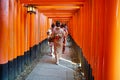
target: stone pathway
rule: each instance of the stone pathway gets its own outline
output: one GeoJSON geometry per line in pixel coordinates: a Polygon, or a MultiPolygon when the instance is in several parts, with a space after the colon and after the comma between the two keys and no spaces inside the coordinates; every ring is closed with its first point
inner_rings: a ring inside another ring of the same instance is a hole
{"type": "Polygon", "coordinates": [[[27,80],[74,80],[74,75],[73,77],[74,70],[72,69],[72,65],[71,61],[63,59],[60,59],[60,64],[58,65],[55,64],[55,62],[54,58],[50,57],[52,56],[44,55],[40,61],[30,74],[28,76],[26,79],[27,80]]]}
{"type": "Polygon", "coordinates": [[[76,50],[73,48],[76,47],[72,44],[74,44],[72,40],[69,37],[68,40],[65,52],[66,53],[62,54],[62,58],[60,60],[60,64],[58,65],[55,64],[55,59],[50,56],[49,55],[50,51],[49,47],[47,43],[47,41],[44,41],[41,46],[41,54],[44,55],[39,58],[35,60],[30,64],[32,65],[27,66],[25,70],[19,75],[18,76],[15,80],[74,80],[74,69],[75,71],[74,65],[72,61],[76,62],[75,61],[77,60],[78,62],[77,56],[78,58],[76,50]]]}

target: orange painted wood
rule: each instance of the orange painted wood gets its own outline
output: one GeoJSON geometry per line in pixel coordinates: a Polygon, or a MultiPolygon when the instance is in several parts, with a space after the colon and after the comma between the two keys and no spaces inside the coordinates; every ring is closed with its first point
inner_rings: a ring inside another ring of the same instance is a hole
{"type": "Polygon", "coordinates": [[[52,5],[59,4],[64,5],[62,4],[75,5],[79,5],[83,3],[83,2],[87,0],[61,0],[63,1],[50,0],[45,1],[43,0],[30,0],[32,1],[26,0],[21,0],[19,1],[23,4],[31,4],[44,5],[52,5]]]}
{"type": "Polygon", "coordinates": [[[7,0],[1,0],[0,10],[1,8],[0,15],[0,23],[1,27],[0,32],[0,64],[4,64],[8,62],[8,52],[9,38],[8,34],[9,30],[9,26],[8,23],[9,25],[8,19],[9,21],[9,11],[8,13],[9,9],[9,1],[7,0]]]}
{"type": "Polygon", "coordinates": [[[44,13],[64,13],[62,14],[67,13],[74,13],[78,10],[62,10],[52,9],[48,8],[48,10],[44,9],[40,10],[42,9],[39,9],[38,8],[39,12],[44,13]]]}
{"type": "Polygon", "coordinates": [[[9,2],[9,20],[8,18],[9,24],[9,28],[8,26],[9,29],[8,34],[9,38],[8,36],[9,39],[8,44],[9,42],[8,53],[9,53],[8,56],[8,60],[11,61],[14,59],[14,34],[15,34],[13,30],[14,30],[14,2],[15,1],[11,0],[9,2]]]}
{"type": "Polygon", "coordinates": [[[94,69],[93,72],[94,78],[98,80],[101,80],[102,78],[101,73],[102,75],[101,71],[102,67],[102,63],[99,62],[103,60],[101,59],[100,61],[100,59],[102,56],[103,51],[102,53],[103,49],[102,51],[103,47],[102,48],[103,43],[103,31],[104,21],[104,17],[100,16],[105,13],[103,13],[104,11],[104,9],[100,8],[103,10],[98,9],[102,6],[99,6],[103,4],[101,3],[100,5],[100,1],[96,1],[92,3],[96,3],[93,5],[92,4],[93,8],[93,14],[91,15],[95,15],[93,17],[93,22],[92,33],[93,31],[92,36],[92,41],[93,39],[92,44],[92,50],[91,55],[92,53],[91,58],[90,57],[91,61],[90,61],[92,64],[92,68],[94,69]],[[96,23],[101,23],[99,25],[96,23]],[[93,54],[95,56],[93,57],[92,56],[93,54]],[[93,60],[91,59],[93,58],[93,60]],[[96,8],[97,7],[99,8],[96,8]]]}
{"type": "MultiPolygon", "coordinates": [[[[57,5],[59,6],[55,5],[57,6],[53,5],[55,6],[49,5],[51,6],[47,5],[49,6],[38,6],[36,7],[40,10],[47,10],[47,9],[52,10],[49,12],[53,13],[52,12],[53,9],[53,11],[56,10],[76,10],[80,8],[80,6],[70,6],[62,5],[64,6],[57,5]]],[[[67,13],[68,13],[68,12],[67,11],[67,13]]]]}
{"type": "Polygon", "coordinates": [[[14,34],[14,40],[13,38],[14,42],[14,52],[13,55],[14,53],[14,58],[17,58],[17,52],[18,54],[17,50],[18,52],[17,47],[17,3],[18,2],[14,1],[14,14],[13,12],[14,18],[13,16],[14,22],[14,30],[13,28],[14,34]]]}
{"type": "Polygon", "coordinates": [[[117,21],[116,22],[117,18],[116,20],[117,16],[116,18],[117,10],[116,12],[117,7],[116,6],[118,5],[117,0],[111,1],[113,0],[110,0],[110,3],[109,1],[105,1],[107,8],[105,8],[106,24],[105,23],[106,29],[105,38],[106,36],[105,45],[106,43],[105,48],[107,48],[103,51],[108,54],[103,55],[105,56],[105,65],[104,69],[105,67],[105,72],[107,75],[106,74],[105,79],[112,80],[114,80],[114,76],[112,75],[111,74],[117,71],[114,71],[117,67],[115,69],[114,64],[115,63],[114,60],[116,58],[112,58],[115,57],[115,53],[114,49],[115,45],[114,47],[113,44],[115,39],[114,38],[115,35],[113,34],[116,34],[116,29],[117,29],[116,25],[117,21]]]}
{"type": "Polygon", "coordinates": [[[24,21],[24,50],[25,52],[29,51],[29,29],[30,21],[29,23],[30,18],[29,20],[29,14],[27,14],[27,10],[25,8],[24,10],[24,19],[23,17],[24,21]]]}
{"type": "Polygon", "coordinates": [[[114,51],[113,62],[115,63],[113,64],[112,68],[113,68],[112,71],[113,71],[113,76],[112,76],[112,79],[114,79],[114,80],[119,80],[120,79],[120,76],[119,75],[120,75],[120,68],[119,67],[120,67],[120,64],[119,61],[120,61],[120,1],[119,0],[117,0],[117,12],[116,13],[118,14],[116,16],[117,19],[116,19],[117,21],[116,22],[117,24],[116,24],[116,29],[114,33],[114,37],[113,38],[114,40],[113,40],[113,46],[114,46],[113,51],[114,51]],[[117,34],[115,35],[115,34],[117,34]],[[116,33],[115,33],[116,32],[116,33]],[[116,39],[116,40],[115,40],[116,39]],[[116,46],[116,47],[115,47],[116,46]]]}
{"type": "Polygon", "coordinates": [[[84,12],[83,14],[83,7],[81,7],[79,11],[79,17],[80,15],[79,19],[80,18],[79,24],[80,22],[79,27],[79,31],[80,29],[79,33],[79,37],[80,35],[79,40],[79,45],[82,49],[83,46],[82,45],[83,36],[82,38],[83,29],[82,31],[83,25],[83,18],[84,20],[83,16],[84,12]]]}
{"type": "Polygon", "coordinates": [[[48,37],[47,36],[46,32],[48,31],[48,26],[47,28],[48,24],[47,25],[48,21],[48,18],[44,15],[41,13],[40,14],[40,41],[44,41],[43,40],[48,37]]]}
{"type": "Polygon", "coordinates": [[[27,51],[36,44],[37,44],[42,41],[47,37],[46,33],[52,22],[49,18],[52,18],[54,22],[58,19],[62,22],[68,22],[68,28],[69,32],[75,41],[82,49],[85,57],[90,64],[92,68],[93,75],[95,80],[118,80],[120,79],[119,74],[120,74],[119,65],[120,67],[119,60],[120,56],[119,51],[120,44],[119,43],[120,38],[119,40],[120,33],[119,35],[120,17],[120,11],[119,6],[120,6],[117,2],[118,0],[88,0],[65,0],[60,1],[50,0],[45,1],[43,0],[31,0],[33,1],[27,0],[21,0],[21,3],[35,3],[38,5],[42,4],[42,8],[45,8],[46,5],[50,6],[51,8],[47,7],[48,11],[44,9],[40,9],[35,13],[37,14],[32,14],[26,13],[26,9],[19,3],[16,1],[1,0],[2,4],[0,6],[1,9],[0,14],[0,22],[1,26],[0,33],[0,43],[1,41],[0,48],[0,64],[8,63],[8,59],[10,61],[18,56],[24,55],[24,52],[27,51]],[[66,6],[59,7],[58,4],[61,5],[65,4],[67,5],[65,6],[70,5],[75,8],[75,9],[69,9],[68,6],[65,11],[65,9],[59,10],[64,7],[66,6]],[[58,8],[54,8],[57,10],[52,10],[53,6],[49,5],[54,5],[54,7],[57,3],[58,8]],[[83,6],[78,10],[79,9],[75,7],[81,4],[83,4],[83,6]],[[60,11],[59,15],[57,13],[60,11]],[[53,12],[57,14],[55,14],[51,13],[53,12]],[[45,3],[40,3],[43,2],[45,3]]]}
{"type": "Polygon", "coordinates": [[[80,23],[81,19],[80,21],[80,10],[78,10],[77,13],[77,33],[79,34],[77,38],[77,43],[80,47],[80,31],[81,33],[80,27],[81,29],[80,23]]]}
{"type": "Polygon", "coordinates": [[[31,46],[30,45],[30,14],[28,12],[27,17],[27,27],[26,25],[27,34],[26,32],[27,38],[27,49],[29,50],[31,46]]]}
{"type": "Polygon", "coordinates": [[[73,23],[73,18],[71,18],[70,22],[70,26],[68,26],[69,28],[70,35],[73,36],[73,30],[72,32],[73,23]]]}
{"type": "Polygon", "coordinates": [[[17,2],[13,0],[8,1],[9,3],[9,9],[8,14],[9,12],[9,16],[8,23],[9,21],[9,25],[8,29],[9,27],[8,36],[8,43],[9,43],[8,47],[9,45],[8,50],[8,55],[7,56],[9,61],[11,61],[17,57],[18,56],[17,51],[18,51],[17,48],[18,47],[17,44],[17,24],[18,26],[17,21],[18,21],[17,18],[18,20],[17,15],[17,9],[18,11],[17,6],[17,2]]]}
{"type": "Polygon", "coordinates": [[[21,56],[21,36],[20,38],[21,34],[21,32],[20,34],[21,30],[21,26],[20,19],[21,18],[20,13],[20,7],[18,3],[17,4],[17,28],[16,26],[17,32],[17,56],[21,56]]]}
{"type": "Polygon", "coordinates": [[[38,10],[36,10],[35,21],[35,44],[37,44],[38,46],[39,42],[39,31],[40,33],[39,26],[39,21],[38,23],[39,19],[39,17],[38,13],[39,15],[38,10]]]}
{"type": "Polygon", "coordinates": [[[30,47],[33,47],[35,43],[35,14],[33,13],[31,14],[30,15],[30,47]]]}
{"type": "Polygon", "coordinates": [[[75,2],[86,1],[84,0],[63,0],[59,1],[53,0],[45,0],[47,1],[41,0],[30,0],[32,1],[28,0],[19,0],[22,2],[75,2]]]}
{"type": "Polygon", "coordinates": [[[24,55],[25,50],[24,49],[24,25],[25,27],[24,23],[25,25],[24,21],[25,23],[24,15],[25,11],[25,7],[21,5],[20,4],[21,10],[20,14],[21,12],[20,16],[21,15],[20,23],[21,21],[21,55],[24,55]]]}
{"type": "Polygon", "coordinates": [[[56,17],[60,18],[60,17],[64,18],[68,18],[72,17],[72,14],[55,14],[51,13],[53,14],[44,14],[49,17],[47,18],[56,18],[56,17]]]}

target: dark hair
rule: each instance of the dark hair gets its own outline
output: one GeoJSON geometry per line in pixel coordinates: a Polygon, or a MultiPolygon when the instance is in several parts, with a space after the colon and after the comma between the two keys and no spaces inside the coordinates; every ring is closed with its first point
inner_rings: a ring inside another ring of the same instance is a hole
{"type": "Polygon", "coordinates": [[[55,26],[55,24],[53,22],[51,26],[53,29],[55,26]]]}
{"type": "Polygon", "coordinates": [[[61,24],[61,28],[65,27],[65,24],[61,24]]]}
{"type": "Polygon", "coordinates": [[[60,25],[60,21],[56,21],[56,26],[59,27],[60,25]]]}

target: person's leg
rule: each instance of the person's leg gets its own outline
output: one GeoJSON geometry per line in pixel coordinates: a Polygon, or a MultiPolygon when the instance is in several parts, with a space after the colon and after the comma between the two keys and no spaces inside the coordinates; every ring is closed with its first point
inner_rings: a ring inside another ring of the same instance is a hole
{"type": "Polygon", "coordinates": [[[59,55],[55,54],[55,62],[57,65],[57,60],[58,60],[57,56],[59,55]]]}
{"type": "Polygon", "coordinates": [[[64,55],[65,49],[65,45],[63,45],[63,49],[62,52],[64,55]]]}
{"type": "Polygon", "coordinates": [[[52,57],[52,46],[50,46],[50,54],[52,57]]]}
{"type": "Polygon", "coordinates": [[[57,63],[57,49],[56,51],[57,47],[55,42],[54,45],[54,51],[55,59],[55,63],[57,63]]]}
{"type": "Polygon", "coordinates": [[[57,45],[56,50],[56,59],[55,57],[56,61],[56,64],[59,64],[59,47],[57,45]]]}
{"type": "Polygon", "coordinates": [[[59,64],[59,50],[60,52],[59,48],[59,44],[57,43],[54,44],[54,48],[55,52],[54,50],[55,56],[55,58],[56,64],[59,64]]]}
{"type": "Polygon", "coordinates": [[[54,56],[55,58],[54,54],[54,42],[52,45],[52,50],[51,48],[52,52],[51,54],[53,58],[54,56]]]}
{"type": "Polygon", "coordinates": [[[66,38],[64,36],[63,47],[62,52],[64,55],[66,43],[66,38]]]}
{"type": "Polygon", "coordinates": [[[63,43],[59,44],[59,45],[57,49],[58,49],[57,60],[58,65],[59,64],[59,60],[61,56],[63,48],[63,43]]]}
{"type": "Polygon", "coordinates": [[[59,64],[59,54],[57,54],[56,64],[59,64]]]}
{"type": "Polygon", "coordinates": [[[48,42],[49,50],[50,48],[50,53],[47,55],[51,55],[51,46],[50,42],[48,42]]]}
{"type": "Polygon", "coordinates": [[[50,56],[54,55],[53,54],[53,50],[51,49],[53,49],[53,45],[52,42],[49,42],[50,52],[50,56]]]}

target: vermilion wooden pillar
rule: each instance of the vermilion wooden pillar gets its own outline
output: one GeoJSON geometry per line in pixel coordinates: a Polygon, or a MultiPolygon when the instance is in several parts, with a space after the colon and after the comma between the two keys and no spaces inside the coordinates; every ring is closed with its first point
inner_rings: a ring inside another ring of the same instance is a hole
{"type": "Polygon", "coordinates": [[[119,67],[114,67],[114,65],[116,61],[114,61],[116,58],[119,59],[115,56],[119,56],[114,54],[117,53],[117,54],[119,53],[114,50],[116,46],[115,47],[115,43],[116,39],[115,40],[117,25],[117,17],[118,11],[117,9],[118,3],[120,1],[116,0],[112,1],[114,0],[105,0],[105,20],[106,18],[105,23],[105,28],[106,26],[105,33],[105,43],[104,47],[105,45],[105,49],[104,52],[105,50],[104,57],[104,74],[106,74],[106,76],[104,76],[104,80],[117,80],[120,78],[116,79],[118,78],[114,79],[116,78],[111,74],[116,73],[118,73],[116,72],[120,69],[116,70],[114,69],[116,69],[119,67]]]}
{"type": "Polygon", "coordinates": [[[0,11],[1,9],[0,14],[0,26],[1,24],[0,31],[0,80],[8,80],[8,52],[9,38],[8,34],[9,30],[9,21],[8,23],[9,17],[9,0],[0,0],[0,11]]]}
{"type": "Polygon", "coordinates": [[[17,52],[18,54],[17,50],[18,52],[17,45],[17,2],[15,1],[13,2],[14,8],[14,9],[13,13],[14,11],[13,16],[14,14],[13,18],[14,22],[14,26],[13,30],[14,32],[13,37],[14,35],[13,39],[14,43],[13,42],[14,48],[13,46],[14,50],[13,52],[14,56],[13,54],[14,58],[14,71],[15,69],[14,73],[15,77],[17,76],[18,72],[17,68],[18,70],[17,63],[17,52]]]}
{"type": "Polygon", "coordinates": [[[26,19],[25,32],[26,39],[25,39],[27,47],[28,52],[30,49],[30,14],[28,13],[27,12],[26,19]]]}
{"type": "Polygon", "coordinates": [[[119,80],[120,78],[119,74],[120,76],[120,67],[119,69],[120,65],[120,61],[119,63],[120,59],[120,1],[118,0],[117,1],[117,6],[115,7],[117,7],[116,11],[117,9],[116,16],[117,20],[116,18],[117,22],[115,23],[117,23],[116,30],[116,35],[117,33],[116,37],[114,33],[114,40],[115,38],[117,39],[112,41],[114,41],[114,46],[113,51],[114,49],[114,53],[113,60],[114,58],[113,62],[114,60],[113,71],[113,75],[112,79],[115,80],[119,80]],[[116,47],[115,48],[115,46],[116,46],[116,47]]]}
{"type": "Polygon", "coordinates": [[[33,47],[35,43],[35,39],[34,41],[35,37],[35,14],[33,13],[29,13],[30,15],[30,47],[33,47]]]}
{"type": "Polygon", "coordinates": [[[76,34],[75,30],[76,26],[76,22],[75,19],[76,21],[75,15],[74,13],[73,18],[73,24],[72,29],[73,33],[72,35],[73,39],[75,39],[76,42],[75,36],[76,34]]]}
{"type": "Polygon", "coordinates": [[[47,26],[48,20],[48,18],[44,15],[41,13],[40,14],[40,41],[43,41],[47,36],[46,31],[47,33],[48,27],[47,28],[48,24],[47,26]]]}
{"type": "Polygon", "coordinates": [[[39,17],[38,13],[39,15],[38,10],[36,10],[35,21],[35,44],[38,45],[39,43],[39,30],[40,32],[39,27],[39,17]]]}
{"type": "Polygon", "coordinates": [[[13,73],[15,73],[14,60],[14,48],[15,50],[14,46],[15,42],[14,44],[14,33],[15,35],[14,28],[14,0],[9,0],[9,28],[8,26],[9,30],[8,34],[9,38],[9,42],[8,40],[9,44],[8,51],[8,78],[11,80],[15,78],[15,74],[13,73]]]}
{"type": "Polygon", "coordinates": [[[27,13],[27,9],[25,9],[24,17],[25,21],[24,26],[24,46],[25,50],[24,50],[26,58],[25,56],[25,63],[29,65],[31,61],[30,50],[30,15],[31,14],[27,13]]]}
{"type": "Polygon", "coordinates": [[[30,52],[31,60],[33,61],[35,58],[35,48],[34,50],[35,42],[35,14],[33,13],[29,13],[30,15],[30,52]]]}
{"type": "Polygon", "coordinates": [[[80,45],[81,41],[81,10],[78,10],[77,14],[78,12],[78,20],[77,31],[78,35],[79,33],[78,42],[77,40],[78,43],[77,44],[81,47],[80,45]]]}
{"type": "Polygon", "coordinates": [[[20,21],[21,26],[20,29],[21,27],[20,35],[21,33],[20,37],[21,41],[20,40],[21,47],[20,51],[21,55],[21,71],[25,70],[24,69],[24,55],[25,57],[24,50],[24,16],[25,10],[24,12],[25,7],[20,4],[19,3],[20,11],[20,18],[21,16],[20,21]]]}
{"type": "Polygon", "coordinates": [[[98,1],[93,0],[92,3],[92,21],[93,19],[92,26],[92,33],[93,31],[92,35],[93,33],[92,38],[92,45],[91,43],[92,50],[91,55],[92,53],[91,57],[91,61],[90,61],[92,64],[93,71],[94,77],[94,79],[98,80],[102,80],[101,79],[103,80],[103,76],[101,75],[105,73],[101,72],[103,71],[103,65],[104,67],[103,62],[103,58],[104,50],[103,52],[104,47],[103,44],[104,46],[104,41],[102,40],[106,39],[104,37],[105,23],[105,14],[104,16],[105,12],[105,8],[104,10],[105,5],[104,0],[98,1]],[[92,55],[94,56],[92,61],[92,55]]]}

